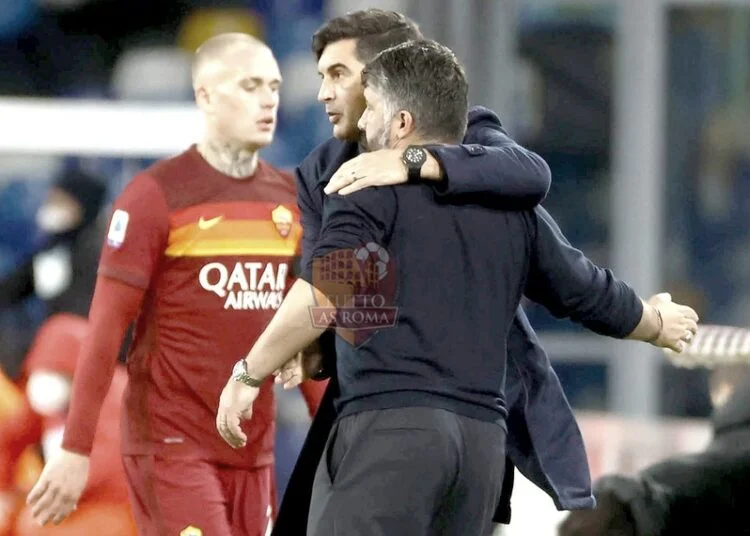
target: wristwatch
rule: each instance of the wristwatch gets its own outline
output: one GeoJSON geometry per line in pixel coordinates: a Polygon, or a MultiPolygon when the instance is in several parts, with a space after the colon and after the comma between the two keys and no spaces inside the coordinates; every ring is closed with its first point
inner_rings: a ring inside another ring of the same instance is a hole
{"type": "Polygon", "coordinates": [[[235,381],[239,382],[251,387],[258,388],[263,384],[265,380],[258,380],[249,375],[247,371],[247,364],[244,358],[243,358],[234,365],[231,378],[235,381]]]}
{"type": "Polygon", "coordinates": [[[427,160],[427,151],[422,146],[412,145],[406,148],[402,154],[402,162],[406,165],[408,173],[407,183],[416,183],[421,181],[421,168],[427,160]]]}

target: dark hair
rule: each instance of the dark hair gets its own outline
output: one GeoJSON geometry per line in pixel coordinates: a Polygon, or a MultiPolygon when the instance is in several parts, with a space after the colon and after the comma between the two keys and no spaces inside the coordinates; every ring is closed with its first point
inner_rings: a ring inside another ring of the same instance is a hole
{"type": "Polygon", "coordinates": [[[380,52],[390,47],[412,40],[422,39],[422,35],[416,23],[401,13],[374,8],[349,13],[343,16],[332,19],[326,23],[312,36],[312,49],[318,61],[327,46],[332,43],[346,39],[357,39],[356,50],[358,58],[362,63],[366,63],[380,52]]]}
{"type": "Polygon", "coordinates": [[[370,86],[380,93],[386,104],[411,113],[414,118],[416,129],[424,138],[449,142],[458,142],[465,136],[468,108],[468,85],[464,71],[451,49],[430,40],[421,40],[406,43],[385,50],[366,65],[362,73],[362,82],[365,87],[370,86]]]}

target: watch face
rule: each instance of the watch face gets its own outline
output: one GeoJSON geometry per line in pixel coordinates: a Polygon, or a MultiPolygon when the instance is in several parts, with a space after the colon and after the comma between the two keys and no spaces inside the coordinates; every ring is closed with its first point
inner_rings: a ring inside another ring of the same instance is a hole
{"type": "Polygon", "coordinates": [[[421,148],[417,147],[410,147],[405,150],[403,157],[407,165],[414,166],[420,166],[425,162],[426,158],[425,150],[421,148]]]}
{"type": "Polygon", "coordinates": [[[242,360],[236,363],[233,368],[232,374],[233,378],[245,372],[245,368],[242,360]]]}

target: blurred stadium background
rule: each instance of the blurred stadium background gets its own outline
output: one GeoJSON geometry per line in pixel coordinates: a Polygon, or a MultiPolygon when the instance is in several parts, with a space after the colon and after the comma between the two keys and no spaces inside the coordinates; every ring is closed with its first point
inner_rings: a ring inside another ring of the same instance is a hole
{"type": "MultiPolygon", "coordinates": [[[[417,19],[426,35],[452,47],[468,69],[472,102],[496,109],[513,138],[544,156],[553,171],[553,186],[545,203],[571,242],[647,295],[663,288],[696,309],[704,322],[745,326],[750,315],[750,243],[747,239],[750,203],[750,1],[652,0],[216,0],[0,0],[0,278],[12,272],[35,252],[43,238],[34,217],[50,186],[65,170],[80,169],[101,179],[111,201],[133,174],[156,159],[179,152],[200,136],[200,123],[191,102],[190,54],[206,37],[226,31],[244,31],[266,39],[278,57],[285,80],[276,142],[262,156],[276,165],[291,168],[330,134],[330,126],[316,99],[318,79],[309,45],[312,33],[326,18],[368,6],[401,10],[417,19]]],[[[706,371],[674,368],[648,346],[600,339],[529,304],[528,312],[553,360],[569,397],[580,414],[595,477],[612,470],[631,472],[670,453],[701,449],[709,437],[706,371]]],[[[5,372],[15,378],[28,344],[46,313],[44,301],[33,295],[19,303],[4,303],[0,313],[0,351],[5,372]]],[[[297,392],[280,393],[278,436],[278,475],[282,492],[309,419],[297,392]]],[[[557,515],[551,502],[520,482],[510,534],[551,534],[557,515]]]]}

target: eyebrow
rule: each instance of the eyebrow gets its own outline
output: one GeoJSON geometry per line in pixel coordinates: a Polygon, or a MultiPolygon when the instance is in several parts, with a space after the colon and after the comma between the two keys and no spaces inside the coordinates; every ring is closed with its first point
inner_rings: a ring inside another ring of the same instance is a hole
{"type": "MultiPolygon", "coordinates": [[[[347,71],[351,70],[344,64],[340,62],[339,62],[325,68],[324,71],[330,72],[335,70],[338,69],[343,69],[347,71]]],[[[319,68],[318,73],[318,74],[322,74],[321,70],[319,68]]]]}
{"type": "MultiPolygon", "coordinates": [[[[260,85],[267,81],[260,77],[248,77],[241,80],[240,83],[244,84],[250,82],[260,85]]],[[[269,85],[274,84],[282,84],[282,78],[274,78],[268,81],[269,85]]]]}

